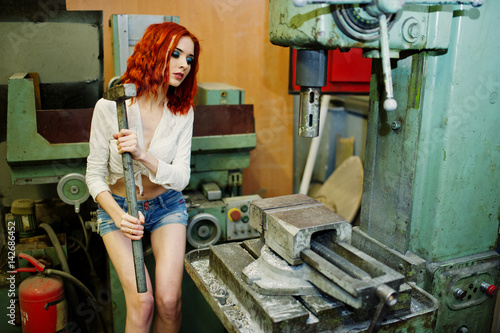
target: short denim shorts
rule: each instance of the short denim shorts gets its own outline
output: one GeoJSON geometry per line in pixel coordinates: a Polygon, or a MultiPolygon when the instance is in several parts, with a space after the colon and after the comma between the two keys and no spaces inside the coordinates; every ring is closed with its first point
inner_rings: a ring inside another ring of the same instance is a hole
{"type": "MultiPolygon", "coordinates": [[[[179,223],[187,226],[188,214],[184,199],[182,193],[174,190],[169,190],[151,200],[138,201],[138,211],[142,212],[145,218],[144,226],[146,231],[151,233],[158,228],[164,225],[172,223],[179,223]]],[[[99,206],[97,213],[98,226],[99,234],[102,236],[109,232],[119,229],[106,211],[99,206]]],[[[126,198],[113,194],[113,198],[124,211],[127,212],[127,202],[126,198]]]]}

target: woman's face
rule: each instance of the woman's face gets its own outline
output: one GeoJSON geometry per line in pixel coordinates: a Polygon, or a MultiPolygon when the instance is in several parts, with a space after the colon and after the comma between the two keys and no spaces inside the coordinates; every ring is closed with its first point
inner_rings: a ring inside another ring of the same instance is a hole
{"type": "Polygon", "coordinates": [[[191,69],[191,65],[194,60],[194,44],[190,37],[184,35],[179,41],[175,49],[172,54],[170,59],[169,78],[169,85],[174,87],[178,87],[188,75],[191,69]]]}

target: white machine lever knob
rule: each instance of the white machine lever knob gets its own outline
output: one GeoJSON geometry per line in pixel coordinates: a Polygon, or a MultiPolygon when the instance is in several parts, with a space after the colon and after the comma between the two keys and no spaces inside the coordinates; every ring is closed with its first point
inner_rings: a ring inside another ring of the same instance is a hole
{"type": "Polygon", "coordinates": [[[389,46],[388,35],[387,20],[386,16],[383,14],[379,16],[380,38],[380,53],[382,61],[382,65],[383,73],[386,95],[386,99],[383,106],[386,111],[394,111],[397,107],[397,103],[393,95],[393,89],[391,71],[389,46]]]}

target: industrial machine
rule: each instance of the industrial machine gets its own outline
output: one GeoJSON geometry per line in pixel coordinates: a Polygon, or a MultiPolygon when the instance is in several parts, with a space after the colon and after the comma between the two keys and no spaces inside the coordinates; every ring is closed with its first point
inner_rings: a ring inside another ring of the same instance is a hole
{"type": "Polygon", "coordinates": [[[187,198],[189,219],[187,234],[188,243],[194,248],[203,248],[221,242],[259,237],[257,231],[249,225],[248,208],[252,200],[261,198],[257,195],[242,196],[243,169],[250,166],[250,151],[256,147],[256,137],[252,105],[238,104],[219,104],[221,100],[228,100],[236,102],[242,102],[243,90],[223,84],[211,84],[201,83],[199,92],[205,105],[197,105],[193,135],[191,166],[192,170],[190,182],[184,193],[187,198]]]}
{"type": "MultiPolygon", "coordinates": [[[[41,237],[43,222],[35,220],[35,210],[46,208],[33,200],[14,201],[8,220],[23,239],[17,239],[15,257],[20,251],[43,259],[55,266],[64,266],[58,254],[67,259],[70,265],[75,265],[84,277],[84,283],[93,287],[101,309],[111,320],[107,324],[119,331],[124,327],[125,304],[121,287],[113,267],[109,265],[102,243],[90,230],[97,232],[95,204],[90,200],[84,177],[88,152],[88,140],[93,107],[103,93],[102,12],[67,12],[63,0],[59,0],[51,7],[44,3],[19,2],[9,1],[0,15],[0,25],[8,37],[0,40],[7,55],[4,71],[5,85],[0,87],[1,98],[6,107],[6,159],[10,172],[8,177],[16,189],[24,186],[34,191],[43,185],[43,198],[60,199],[45,220],[57,230],[60,245],[56,247],[52,238],[41,237]],[[56,48],[71,50],[72,57],[50,58],[56,48]],[[59,71],[48,65],[53,59],[65,73],[55,79],[51,74],[59,71]],[[47,21],[39,25],[30,21],[41,17],[47,21]]],[[[218,83],[200,84],[201,104],[196,106],[191,165],[192,175],[190,184],[184,193],[189,204],[189,248],[204,248],[216,243],[259,237],[258,233],[249,223],[249,208],[252,201],[261,197],[254,195],[242,196],[243,169],[250,166],[250,152],[256,145],[253,105],[244,105],[244,93],[242,89],[218,83]]],[[[112,18],[115,26],[126,23],[127,37],[119,36],[124,42],[116,51],[129,51],[140,34],[144,33],[131,27],[145,28],[153,20],[178,22],[178,17],[136,16],[117,15],[112,18]]],[[[206,324],[199,318],[210,320],[204,300],[198,301],[193,288],[185,281],[187,298],[184,314],[186,318],[197,316],[196,320],[186,320],[183,331],[196,331],[193,326],[206,324]]],[[[75,311],[85,310],[90,305],[71,298],[67,292],[69,304],[80,304],[80,308],[70,307],[67,330],[72,330],[71,323],[82,328],[93,321],[75,311]]],[[[11,299],[7,299],[7,292],[2,293],[0,304],[8,304],[15,299],[19,313],[18,293],[16,289],[11,299]]],[[[146,263],[154,271],[154,259],[145,239],[146,263]]],[[[22,328],[3,322],[0,328],[7,332],[18,332],[22,328]]],[[[12,275],[3,269],[0,273],[1,282],[12,275]]],[[[211,324],[215,332],[221,323],[214,320],[211,324]]],[[[24,276],[18,275],[18,284],[24,276]]]]}
{"type": "Polygon", "coordinates": [[[500,3],[496,1],[408,0],[404,1],[362,0],[302,1],[270,0],[269,36],[274,45],[297,48],[297,85],[301,86],[299,136],[314,137],[318,132],[320,93],[326,73],[325,49],[362,48],[365,56],[373,58],[360,226],[353,228],[341,217],[325,210],[324,206],[305,196],[295,195],[253,201],[249,222],[261,232],[261,241],[246,241],[240,244],[222,244],[186,255],[186,269],[230,332],[373,332],[377,331],[454,332],[492,332],[497,286],[500,280],[500,259],[497,248],[500,187],[498,138],[496,126],[498,119],[498,81],[500,71],[494,56],[500,52],[500,38],[493,32],[500,17],[500,3]]]}
{"type": "MultiPolygon", "coordinates": [[[[67,11],[65,1],[58,0],[53,2],[3,1],[0,22],[2,56],[0,86],[0,111],[3,129],[1,142],[3,159],[2,174],[1,235],[0,245],[6,246],[7,227],[10,227],[8,265],[6,261],[7,251],[2,251],[2,267],[0,271],[1,305],[14,305],[12,322],[3,321],[0,325],[1,332],[21,332],[21,312],[19,299],[43,302],[43,294],[32,298],[19,288],[20,282],[28,278],[28,273],[13,275],[12,270],[28,263],[23,259],[17,260],[19,253],[29,254],[42,262],[48,269],[59,268],[78,279],[84,279],[86,285],[95,292],[95,280],[87,279],[95,270],[90,261],[80,256],[91,253],[96,263],[100,258],[91,252],[99,248],[90,240],[82,227],[89,213],[84,203],[89,197],[84,178],[92,106],[103,93],[102,28],[102,11],[76,12],[67,11]],[[14,282],[6,289],[5,278],[14,282]],[[11,203],[9,213],[6,203],[11,203]]],[[[44,324],[53,324],[61,318],[52,313],[64,303],[45,309],[46,301],[41,307],[26,314],[33,318],[44,316],[44,324]]],[[[68,310],[67,323],[85,329],[86,324],[71,306],[68,310]]],[[[64,292],[69,304],[79,304],[82,299],[72,292],[71,284],[64,282],[64,292]]],[[[40,329],[40,322],[34,321],[30,326],[40,329]]]]}
{"type": "MultiPolygon", "coordinates": [[[[360,250],[363,233],[353,231],[350,223],[317,201],[304,195],[299,194],[253,201],[250,209],[250,224],[260,231],[263,242],[259,239],[213,246],[209,249],[193,251],[186,256],[186,268],[209,301],[228,331],[257,332],[306,332],[360,332],[370,326],[372,332],[379,324],[389,306],[387,329],[393,330],[403,327],[416,330],[436,321],[437,300],[413,283],[404,283],[403,270],[393,269],[360,250]],[[377,307],[376,314],[371,312],[377,307]]],[[[414,264],[422,269],[424,261],[413,260],[414,264]]],[[[418,271],[412,274],[423,276],[418,271]]]]}

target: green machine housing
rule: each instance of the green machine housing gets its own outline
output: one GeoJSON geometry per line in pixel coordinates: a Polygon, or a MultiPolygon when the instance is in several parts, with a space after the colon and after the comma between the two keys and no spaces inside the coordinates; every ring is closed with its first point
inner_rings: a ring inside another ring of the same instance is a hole
{"type": "Polygon", "coordinates": [[[203,82],[198,84],[197,99],[197,104],[204,105],[214,105],[237,104],[244,104],[245,93],[243,89],[223,83],[213,82],[203,82]]]}
{"type": "MultiPolygon", "coordinates": [[[[34,73],[16,73],[9,78],[7,137],[8,148],[7,160],[11,168],[13,183],[17,185],[44,183],[56,183],[63,176],[72,172],[85,173],[86,161],[89,152],[88,141],[92,112],[91,108],[43,110],[37,107],[38,75],[34,73]]],[[[202,180],[216,182],[223,188],[229,185],[237,192],[241,184],[237,179],[234,183],[229,181],[228,170],[240,170],[249,166],[249,152],[256,147],[256,137],[252,105],[196,105],[192,147],[192,158],[191,165],[193,174],[188,189],[198,188],[202,180]],[[227,156],[226,152],[231,152],[231,156],[227,156]]]]}
{"type": "Polygon", "coordinates": [[[372,246],[355,231],[352,240],[386,264],[404,272],[407,281],[414,281],[437,298],[440,304],[434,332],[490,332],[493,319],[496,298],[487,292],[485,286],[498,285],[500,261],[496,251],[499,225],[500,199],[500,155],[498,129],[500,118],[498,101],[500,69],[496,55],[500,54],[500,35],[495,32],[500,21],[500,1],[487,0],[478,8],[457,4],[439,4],[435,1],[408,1],[400,12],[388,17],[388,40],[394,97],[398,105],[394,111],[386,111],[382,106],[386,97],[382,61],[378,59],[380,46],[379,37],[364,41],[352,31],[346,33],[346,16],[339,15],[339,10],[349,8],[362,16],[363,6],[344,1],[342,5],[314,4],[297,7],[289,0],[271,0],[270,5],[270,39],[273,44],[301,49],[363,48],[365,56],[374,57],[371,84],[360,229],[382,246],[372,246]],[[426,263],[417,267],[410,258],[422,258],[426,263]]]}

